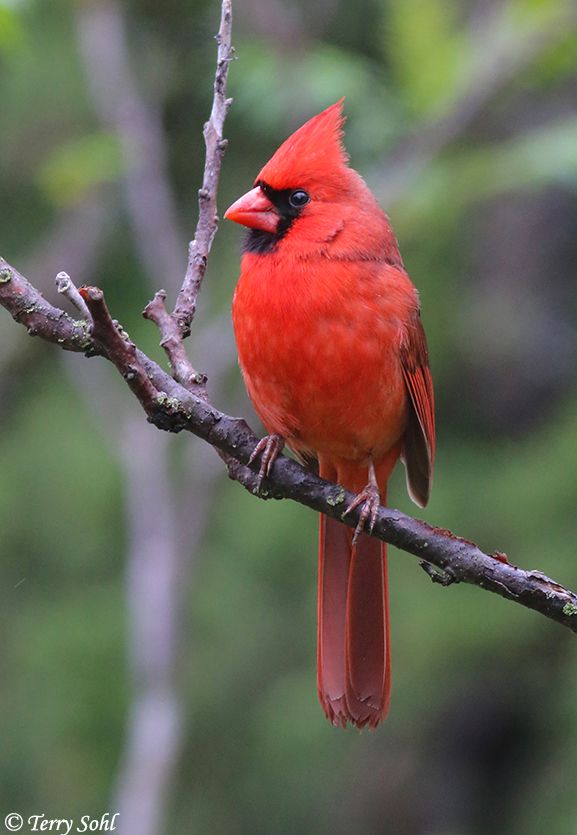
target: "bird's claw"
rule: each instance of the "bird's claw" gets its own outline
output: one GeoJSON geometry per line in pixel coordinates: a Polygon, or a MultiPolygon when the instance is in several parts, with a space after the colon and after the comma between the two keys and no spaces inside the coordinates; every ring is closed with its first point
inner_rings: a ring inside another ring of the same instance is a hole
{"type": "Polygon", "coordinates": [[[343,517],[358,507],[362,505],[362,509],[360,515],[353,537],[352,544],[355,545],[359,536],[365,529],[372,533],[377,517],[380,504],[380,492],[377,484],[374,466],[371,461],[369,468],[369,482],[350,504],[343,514],[343,517]]]}
{"type": "Polygon", "coordinates": [[[261,463],[258,475],[257,484],[258,490],[260,491],[264,478],[267,478],[276,459],[283,449],[285,444],[284,439],[279,434],[272,434],[264,437],[258,442],[249,459],[249,465],[252,465],[259,456],[261,457],[261,463]]]}

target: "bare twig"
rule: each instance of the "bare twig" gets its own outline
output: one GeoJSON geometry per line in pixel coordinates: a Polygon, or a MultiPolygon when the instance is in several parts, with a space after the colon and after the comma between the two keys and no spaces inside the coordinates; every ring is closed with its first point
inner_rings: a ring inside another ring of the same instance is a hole
{"type": "Polygon", "coordinates": [[[227,142],[223,137],[224,122],[232,100],[225,98],[229,64],[233,57],[231,0],[223,0],[220,27],[217,36],[218,49],[213,102],[210,116],[203,129],[206,149],[205,163],[202,187],[199,191],[199,216],[194,238],[189,245],[187,270],[172,313],[168,313],[165,306],[166,294],[164,290],[158,291],[143,312],[144,317],[154,322],[161,332],[161,345],[167,354],[175,379],[195,394],[206,399],[206,376],[193,368],[183,344],[183,339],[190,335],[192,323],[196,310],[198,296],[204,276],[212,243],[218,227],[217,202],[217,192],[221,166],[227,142]]]}
{"type": "Polygon", "coordinates": [[[55,281],[58,292],[66,297],[76,309],[80,312],[83,319],[87,320],[89,324],[92,324],[92,317],[88,308],[76,285],[72,281],[68,273],[62,271],[57,274],[55,281]]]}
{"type": "MultiPolygon", "coordinates": [[[[88,335],[84,323],[75,322],[62,311],[49,305],[34,287],[5,261],[0,258],[0,302],[14,317],[38,335],[69,350],[103,355],[112,361],[136,394],[150,421],[160,428],[174,432],[186,429],[225,453],[230,461],[229,474],[255,494],[257,474],[247,465],[258,440],[244,421],[224,414],[183,387],[122,335],[107,311],[102,292],[96,288],[85,288],[83,294],[95,321],[94,339],[88,335]]],[[[380,507],[372,535],[418,557],[452,576],[453,581],[476,585],[529,608],[577,633],[577,594],[539,572],[524,570],[506,561],[502,554],[491,555],[481,551],[475,544],[398,511],[380,507]]],[[[264,484],[263,498],[288,498],[337,519],[354,528],[359,520],[358,508],[342,518],[342,512],[355,497],[341,487],[325,481],[284,456],[279,456],[264,484]]]]}
{"type": "Polygon", "coordinates": [[[231,0],[223,0],[220,27],[217,36],[218,51],[217,66],[214,83],[214,97],[210,116],[204,127],[204,136],[206,148],[206,156],[202,188],[199,191],[199,217],[194,238],[189,246],[187,271],[172,314],[177,323],[183,339],[190,334],[191,324],[195,314],[198,294],[204,277],[208,257],[218,226],[218,221],[216,197],[222,161],[227,142],[223,137],[224,122],[232,100],[226,97],[226,88],[229,64],[234,56],[231,40],[232,32],[232,13],[231,0]]]}
{"type": "Polygon", "coordinates": [[[136,348],[127,335],[111,317],[106,304],[102,290],[96,287],[86,286],[80,288],[79,292],[86,303],[93,320],[92,335],[93,341],[106,355],[110,359],[145,409],[149,411],[155,402],[157,396],[157,392],[148,377],[141,363],[137,358],[136,348]]]}
{"type": "Polygon", "coordinates": [[[181,384],[198,396],[206,399],[206,375],[196,371],[192,366],[183,343],[183,338],[175,317],[168,313],[165,305],[166,295],[165,290],[158,290],[152,300],[148,303],[143,312],[143,316],[156,324],[161,334],[160,346],[164,349],[168,357],[174,378],[181,384]]]}
{"type": "Polygon", "coordinates": [[[38,335],[47,340],[59,344],[67,350],[83,352],[90,354],[96,353],[95,345],[89,334],[89,327],[86,321],[76,321],[62,310],[51,305],[36,288],[31,285],[19,272],[0,257],[0,302],[10,313],[15,320],[24,325],[32,336],[38,335]]]}

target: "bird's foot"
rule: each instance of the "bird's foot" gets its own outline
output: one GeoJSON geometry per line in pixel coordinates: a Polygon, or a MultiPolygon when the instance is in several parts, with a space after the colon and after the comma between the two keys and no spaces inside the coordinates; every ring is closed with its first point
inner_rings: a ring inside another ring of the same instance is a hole
{"type": "Polygon", "coordinates": [[[353,537],[352,544],[355,545],[359,536],[365,529],[372,533],[377,517],[380,504],[380,493],[377,482],[373,463],[371,459],[369,466],[369,482],[350,504],[343,514],[343,517],[358,507],[362,505],[362,509],[360,515],[353,537]]]}
{"type": "Polygon", "coordinates": [[[261,464],[258,475],[257,488],[260,491],[263,480],[268,476],[273,465],[276,459],[283,449],[285,444],[284,438],[277,434],[272,434],[264,437],[259,441],[251,455],[248,463],[251,465],[260,455],[261,459],[261,464]]]}

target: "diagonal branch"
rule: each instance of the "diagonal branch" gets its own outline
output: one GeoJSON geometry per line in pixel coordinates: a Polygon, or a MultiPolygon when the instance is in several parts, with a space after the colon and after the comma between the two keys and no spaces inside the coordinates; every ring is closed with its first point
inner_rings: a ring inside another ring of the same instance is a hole
{"type": "MultiPolygon", "coordinates": [[[[95,322],[94,336],[89,335],[86,322],[78,322],[48,303],[20,273],[0,257],[0,304],[31,332],[65,349],[108,358],[118,369],[138,397],[150,422],[165,430],[173,432],[188,430],[227,455],[229,475],[240,482],[253,494],[257,494],[257,473],[247,465],[258,440],[243,420],[228,416],[181,385],[129,341],[107,311],[102,292],[96,288],[84,288],[83,296],[95,322]]],[[[412,554],[438,570],[433,578],[446,584],[462,582],[480,587],[541,613],[548,618],[577,632],[577,594],[537,571],[527,571],[507,562],[503,554],[486,554],[473,543],[395,510],[380,507],[372,535],[412,554]]],[[[353,495],[339,486],[325,481],[288,458],[280,456],[275,463],[261,493],[262,498],[288,498],[355,527],[359,517],[358,508],[342,519],[342,512],[353,500],[353,495]]]]}

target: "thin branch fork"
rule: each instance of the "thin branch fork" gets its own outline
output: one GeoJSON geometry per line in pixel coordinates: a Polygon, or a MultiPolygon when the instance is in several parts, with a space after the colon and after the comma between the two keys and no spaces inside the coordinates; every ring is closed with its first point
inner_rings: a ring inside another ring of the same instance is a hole
{"type": "MultiPolygon", "coordinates": [[[[75,321],[63,311],[50,305],[20,273],[0,257],[0,304],[33,333],[68,350],[107,357],[117,367],[140,401],[150,422],[165,430],[175,432],[186,430],[200,437],[225,454],[228,462],[229,475],[241,483],[252,493],[258,495],[258,463],[249,468],[248,462],[258,440],[244,421],[224,414],[177,382],[132,343],[110,316],[101,290],[97,288],[80,288],[94,321],[94,330],[91,336],[85,322],[75,321]]],[[[526,571],[508,562],[502,553],[486,554],[473,543],[395,510],[380,507],[372,535],[416,556],[430,567],[434,565],[445,584],[462,582],[478,586],[536,611],[577,633],[577,594],[538,571],[526,571]]],[[[355,497],[340,486],[325,481],[286,457],[279,455],[260,493],[262,498],[288,498],[355,527],[359,517],[358,509],[342,517],[343,511],[355,497]]]]}
{"type": "Polygon", "coordinates": [[[207,396],[206,387],[207,378],[205,374],[195,371],[190,362],[183,341],[183,337],[176,318],[167,311],[165,304],[167,293],[163,290],[159,290],[145,308],[143,312],[144,317],[154,322],[160,331],[161,337],[160,346],[165,350],[175,379],[193,393],[206,400],[207,396]]]}

